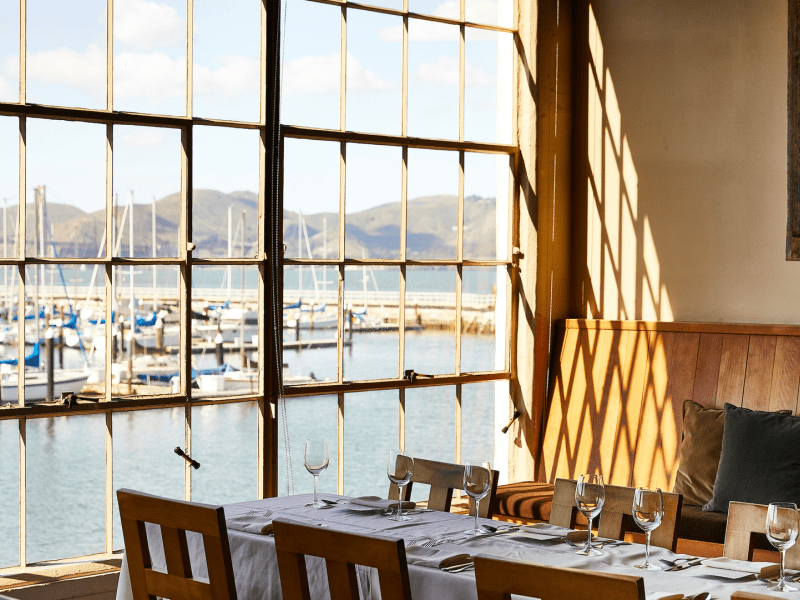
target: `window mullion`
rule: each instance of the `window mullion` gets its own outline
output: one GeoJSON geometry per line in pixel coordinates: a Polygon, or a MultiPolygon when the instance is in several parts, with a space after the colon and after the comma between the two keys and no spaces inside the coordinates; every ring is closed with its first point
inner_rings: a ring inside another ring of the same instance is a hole
{"type": "MultiPolygon", "coordinates": [[[[26,510],[27,499],[26,480],[26,429],[27,419],[23,417],[19,419],[19,565],[23,568],[27,566],[26,549],[27,533],[26,510]]],[[[24,343],[19,345],[24,347],[24,343]]]]}
{"type": "MultiPolygon", "coordinates": [[[[19,103],[24,105],[26,102],[26,17],[26,0],[20,0],[20,34],[19,57],[19,103]]],[[[23,200],[20,201],[20,205],[24,205],[24,196],[22,196],[23,200]]],[[[25,231],[23,228],[21,231],[25,231]]]]}
{"type": "Polygon", "coordinates": [[[187,4],[187,22],[186,26],[187,32],[187,52],[186,75],[186,116],[190,118],[193,116],[193,0],[186,0],[187,4]]]}
{"type": "Polygon", "coordinates": [[[106,16],[107,30],[107,55],[106,59],[107,63],[106,75],[107,81],[107,110],[113,111],[113,26],[114,0],[107,0],[106,16]]]}
{"type": "Polygon", "coordinates": [[[340,114],[339,127],[340,131],[346,131],[346,92],[347,70],[347,7],[342,5],[341,12],[340,54],[340,114]]]}

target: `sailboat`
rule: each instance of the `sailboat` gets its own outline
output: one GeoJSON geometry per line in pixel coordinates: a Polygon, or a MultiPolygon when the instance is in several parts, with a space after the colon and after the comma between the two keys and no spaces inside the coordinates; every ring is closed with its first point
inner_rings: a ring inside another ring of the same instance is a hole
{"type": "MultiPolygon", "coordinates": [[[[40,362],[40,346],[37,342],[34,346],[32,353],[25,357],[24,366],[25,403],[30,404],[47,400],[47,373],[42,371],[28,371],[25,367],[38,369],[40,362]]],[[[81,370],[67,370],[59,369],[54,372],[53,388],[54,392],[54,398],[59,398],[63,392],[80,392],[89,377],[89,373],[81,370]]],[[[0,372],[2,401],[16,403],[18,398],[19,371],[9,372],[0,372]]],[[[3,370],[19,365],[17,359],[5,359],[0,362],[3,370]]]]}

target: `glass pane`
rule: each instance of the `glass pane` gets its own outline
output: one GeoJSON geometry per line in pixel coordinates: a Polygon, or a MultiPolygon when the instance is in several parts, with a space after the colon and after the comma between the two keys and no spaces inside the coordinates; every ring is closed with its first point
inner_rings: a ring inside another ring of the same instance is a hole
{"type": "Polygon", "coordinates": [[[513,9],[513,2],[510,0],[466,0],[465,5],[465,11],[466,21],[476,23],[481,23],[510,28],[514,26],[513,9]]]}
{"type": "Polygon", "coordinates": [[[19,13],[20,3],[10,1],[0,3],[0,65],[4,65],[0,73],[0,102],[19,102],[19,34],[20,30],[19,21],[19,13]]]}
{"type": "Polygon", "coordinates": [[[100,246],[105,226],[106,186],[106,141],[105,126],[100,124],[36,119],[28,119],[27,126],[27,239],[26,256],[78,258],[104,256],[106,251],[100,246]]]}
{"type": "Polygon", "coordinates": [[[181,366],[179,311],[179,286],[180,268],[176,266],[115,266],[113,270],[114,312],[114,339],[112,345],[115,369],[112,379],[120,395],[164,395],[179,391],[181,366]],[[132,317],[134,325],[131,333],[132,317]]]}
{"type": "Polygon", "coordinates": [[[316,380],[333,381],[337,380],[338,275],[334,267],[305,265],[301,266],[284,266],[283,339],[284,385],[292,385],[309,383],[316,380]],[[327,292],[322,291],[327,287],[327,292]]]}
{"type": "Polygon", "coordinates": [[[472,260],[489,259],[505,260],[507,254],[508,209],[508,183],[509,157],[505,155],[493,155],[473,153],[465,153],[465,184],[463,250],[463,258],[472,260]]]}
{"type": "Polygon", "coordinates": [[[462,373],[477,371],[489,371],[503,368],[505,360],[504,344],[500,345],[500,341],[505,341],[505,319],[497,325],[495,308],[497,300],[498,277],[500,285],[505,286],[505,267],[463,267],[462,308],[461,369],[462,373]],[[498,347],[503,351],[497,356],[498,347]]]}
{"type": "MultiPolygon", "coordinates": [[[[90,290],[91,270],[82,270],[80,265],[51,265],[26,266],[26,292],[31,301],[27,304],[24,322],[24,338],[26,347],[25,402],[31,404],[49,399],[47,365],[49,361],[47,340],[52,338],[53,382],[54,399],[60,399],[63,392],[85,393],[89,395],[103,395],[105,388],[105,362],[102,352],[96,352],[93,346],[97,332],[104,338],[104,330],[90,321],[104,318],[105,302],[105,289],[90,290]]],[[[4,377],[3,398],[17,398],[17,366],[0,365],[0,371],[10,373],[4,377]]],[[[13,320],[6,335],[14,341],[18,341],[17,324],[13,320]]],[[[17,347],[7,349],[7,358],[16,358],[17,347]]],[[[104,347],[101,340],[96,341],[104,347]]]]}
{"type": "Polygon", "coordinates": [[[415,137],[457,139],[459,134],[459,48],[460,32],[457,26],[413,19],[409,19],[409,39],[408,58],[409,62],[408,101],[408,135],[415,137]]]}
{"type": "Polygon", "coordinates": [[[2,230],[2,247],[0,251],[1,256],[14,256],[17,242],[17,214],[19,203],[19,119],[15,117],[0,116],[0,196],[3,200],[3,208],[5,224],[2,230]],[[12,210],[6,209],[10,201],[12,210]]]}
{"type": "Polygon", "coordinates": [[[462,385],[461,445],[461,454],[463,461],[472,460],[489,460],[491,467],[497,469],[494,463],[495,443],[494,433],[495,429],[494,417],[495,399],[495,382],[483,382],[478,384],[462,385]]]}
{"type": "Polygon", "coordinates": [[[340,144],[335,142],[288,139],[284,139],[284,167],[283,200],[284,207],[283,226],[284,241],[287,245],[286,258],[338,258],[338,232],[340,165],[340,144]]]}
{"type": "Polygon", "coordinates": [[[408,195],[407,258],[412,259],[455,259],[457,255],[456,250],[458,211],[458,195],[459,165],[457,152],[445,151],[410,149],[408,161],[408,195]]]}
{"type": "Polygon", "coordinates": [[[175,115],[186,115],[186,76],[187,16],[186,0],[159,0],[155,2],[144,0],[114,0],[114,110],[175,115]]]}
{"type": "MultiPolygon", "coordinates": [[[[460,4],[459,0],[409,0],[409,11],[413,13],[425,14],[452,19],[460,19],[460,4]]],[[[426,21],[415,21],[415,23],[429,23],[426,21]]]]}
{"type": "Polygon", "coordinates": [[[192,217],[193,231],[193,242],[198,246],[193,255],[199,257],[256,257],[258,252],[258,233],[260,225],[258,200],[260,142],[259,131],[216,127],[194,127],[194,177],[192,217]]]}
{"type": "Polygon", "coordinates": [[[117,229],[114,245],[114,256],[155,257],[179,257],[181,168],[181,131],[172,129],[128,126],[114,126],[113,182],[115,201],[121,212],[117,213],[117,229]],[[134,223],[132,252],[129,238],[131,222],[134,223]],[[134,202],[131,213],[130,200],[134,202]]]}
{"type": "Polygon", "coordinates": [[[401,133],[402,106],[401,102],[402,44],[393,41],[391,32],[402,28],[402,17],[350,9],[348,13],[347,34],[347,107],[346,130],[397,135],[401,133]]]}
{"type": "Polygon", "coordinates": [[[328,468],[318,477],[318,492],[336,493],[338,472],[338,443],[337,439],[338,407],[338,400],[336,395],[298,397],[286,398],[286,410],[285,414],[279,404],[278,445],[279,496],[313,493],[314,482],[313,477],[304,467],[304,447],[306,439],[325,439],[328,443],[330,460],[328,468]],[[290,439],[288,445],[284,435],[288,430],[290,439]],[[287,448],[291,459],[287,462],[287,448]]]}
{"type": "Polygon", "coordinates": [[[341,31],[341,8],[304,0],[288,0],[284,35],[282,86],[281,123],[338,130],[340,125],[341,31]]]}
{"type": "Polygon", "coordinates": [[[221,504],[251,500],[257,498],[258,454],[258,407],[256,401],[226,404],[192,407],[192,458],[200,462],[202,468],[192,471],[192,501],[206,503],[221,504]]]}
{"type": "Polygon", "coordinates": [[[258,285],[260,280],[258,266],[193,267],[192,276],[193,319],[192,323],[193,351],[192,364],[196,371],[195,382],[198,387],[194,392],[193,397],[217,397],[255,394],[259,393],[258,344],[259,321],[258,316],[258,285]]]}
{"type": "Polygon", "coordinates": [[[347,144],[345,250],[347,258],[400,258],[400,238],[402,158],[402,149],[398,147],[357,144],[347,144]]]}
{"type": "Polygon", "coordinates": [[[4,516],[0,521],[0,568],[18,565],[19,561],[19,425],[17,420],[5,420],[0,422],[0,454],[3,458],[4,468],[0,469],[0,503],[3,507],[4,516]]]}
{"type": "Polygon", "coordinates": [[[408,325],[416,324],[419,329],[405,331],[405,369],[414,369],[417,373],[430,374],[452,374],[455,370],[455,334],[453,326],[455,321],[455,305],[456,271],[455,267],[407,267],[406,279],[405,318],[408,325]]]}
{"type": "Polygon", "coordinates": [[[116,492],[122,487],[165,497],[184,500],[184,460],[173,453],[175,447],[184,447],[185,412],[182,408],[154,409],[112,414],[114,463],[113,468],[113,512],[114,518],[113,549],[122,549],[124,544],[120,523],[116,492]]]}
{"type": "Polygon", "coordinates": [[[511,143],[512,138],[511,123],[512,97],[512,35],[477,29],[467,28],[465,38],[465,139],[472,141],[511,143]]]}
{"type": "Polygon", "coordinates": [[[231,0],[221,3],[216,0],[195,0],[193,4],[194,27],[193,44],[193,112],[195,116],[244,121],[258,122],[260,118],[260,85],[261,3],[257,0],[231,0]]]}
{"type": "Polygon", "coordinates": [[[29,419],[27,423],[26,461],[27,525],[27,561],[31,563],[59,558],[81,556],[105,551],[105,489],[106,461],[105,438],[106,434],[105,414],[95,415],[29,419]],[[59,509],[53,507],[57,499],[59,509]]]}
{"type": "MultiPolygon", "coordinates": [[[[455,406],[456,392],[452,385],[426,388],[412,388],[406,390],[406,441],[405,448],[413,452],[414,457],[451,463],[455,463],[455,406]]],[[[411,499],[417,501],[426,499],[429,492],[426,486],[413,486],[411,499]]]]}
{"type": "Polygon", "coordinates": [[[349,380],[381,379],[398,377],[399,338],[398,333],[399,267],[348,266],[345,270],[345,334],[351,342],[344,355],[344,379],[349,380]],[[350,323],[346,320],[350,314],[350,323]]]}
{"type": "Polygon", "coordinates": [[[388,452],[392,449],[399,447],[399,398],[397,389],[345,394],[344,461],[344,494],[351,496],[378,495],[385,497],[389,489],[389,481],[386,474],[388,452]]]}
{"type": "MultiPolygon", "coordinates": [[[[85,0],[78,4],[70,2],[53,2],[49,0],[27,0],[27,48],[26,67],[27,103],[102,109],[106,109],[106,0],[85,0]]],[[[53,144],[63,151],[64,147],[58,144],[53,144]]]]}

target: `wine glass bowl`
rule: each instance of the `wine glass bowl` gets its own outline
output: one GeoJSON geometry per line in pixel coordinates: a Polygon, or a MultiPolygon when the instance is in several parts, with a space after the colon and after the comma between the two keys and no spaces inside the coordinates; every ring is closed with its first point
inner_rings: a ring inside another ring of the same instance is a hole
{"type": "Polygon", "coordinates": [[[308,439],[305,444],[304,455],[304,463],[306,470],[314,476],[314,501],[306,505],[315,508],[322,508],[327,507],[325,503],[318,499],[317,494],[317,488],[318,476],[329,466],[329,453],[327,440],[313,439],[308,439]]]}
{"type": "Polygon", "coordinates": [[[602,476],[598,474],[582,475],[578,478],[575,494],[575,500],[577,508],[588,519],[588,535],[586,544],[575,553],[582,555],[589,556],[599,556],[604,555],[604,552],[592,547],[592,525],[593,519],[601,513],[605,498],[605,491],[603,483],[602,476]]]}
{"type": "Polygon", "coordinates": [[[645,570],[662,570],[662,568],[650,562],[650,538],[652,531],[656,529],[662,522],[664,511],[663,495],[660,488],[655,490],[640,488],[635,488],[632,506],[632,514],[634,521],[646,534],[646,559],[644,563],[634,567],[645,570]]]}
{"type": "Polygon", "coordinates": [[[490,465],[488,461],[470,460],[465,465],[463,480],[464,492],[475,501],[475,521],[473,529],[463,532],[468,535],[480,535],[484,533],[479,526],[477,522],[480,502],[490,491],[492,478],[490,465]]]}
{"type": "Polygon", "coordinates": [[[780,576],[777,582],[768,588],[773,591],[787,592],[799,590],[798,588],[788,585],[785,576],[785,554],[788,549],[795,544],[800,528],[796,504],[792,503],[775,502],[768,506],[766,521],[766,535],[768,540],[780,553],[780,576]]]}
{"type": "Polygon", "coordinates": [[[413,476],[413,455],[411,451],[400,449],[394,449],[389,452],[387,464],[387,475],[390,481],[398,487],[398,505],[397,514],[389,517],[390,520],[401,521],[411,520],[411,517],[402,514],[401,508],[403,497],[403,487],[409,483],[413,476]]]}

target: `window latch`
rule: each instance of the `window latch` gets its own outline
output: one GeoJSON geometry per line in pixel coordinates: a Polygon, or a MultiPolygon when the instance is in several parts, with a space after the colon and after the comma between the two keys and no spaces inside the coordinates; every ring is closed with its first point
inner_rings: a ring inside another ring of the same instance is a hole
{"type": "Polygon", "coordinates": [[[429,378],[431,379],[435,377],[434,375],[419,373],[415,372],[412,368],[404,371],[404,375],[403,379],[409,381],[414,384],[417,378],[429,378]]]}

